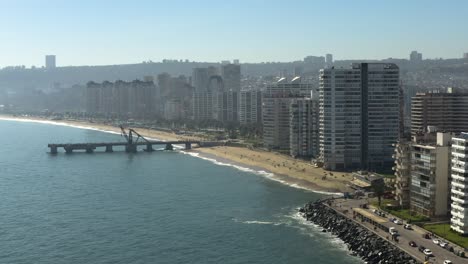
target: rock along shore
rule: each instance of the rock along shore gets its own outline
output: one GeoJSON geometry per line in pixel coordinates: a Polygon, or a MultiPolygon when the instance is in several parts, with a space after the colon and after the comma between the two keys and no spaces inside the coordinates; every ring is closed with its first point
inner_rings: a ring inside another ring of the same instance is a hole
{"type": "Polygon", "coordinates": [[[316,201],[307,204],[299,210],[307,220],[312,222],[320,226],[338,237],[348,245],[348,249],[360,257],[369,264],[384,264],[382,263],[402,264],[421,263],[397,247],[347,217],[343,216],[324,204],[324,201],[316,201]]]}

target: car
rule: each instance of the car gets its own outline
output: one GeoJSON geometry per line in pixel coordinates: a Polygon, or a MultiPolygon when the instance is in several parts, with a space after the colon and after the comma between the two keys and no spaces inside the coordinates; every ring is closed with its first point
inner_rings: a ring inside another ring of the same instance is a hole
{"type": "Polygon", "coordinates": [[[431,237],[430,233],[425,233],[427,234],[423,234],[423,238],[428,239],[432,238],[431,237]]]}
{"type": "Polygon", "coordinates": [[[411,224],[406,224],[405,223],[404,228],[408,230],[412,230],[412,228],[411,224]]]}
{"type": "Polygon", "coordinates": [[[427,249],[423,246],[419,246],[418,249],[420,252],[424,252],[425,249],[427,249]]]}
{"type": "Polygon", "coordinates": [[[403,223],[403,221],[398,219],[396,219],[395,218],[394,223],[398,225],[402,225],[403,223]]]}
{"type": "Polygon", "coordinates": [[[439,244],[440,247],[444,248],[448,248],[448,243],[443,241],[440,241],[439,244]]]}
{"type": "Polygon", "coordinates": [[[432,256],[433,254],[431,250],[427,248],[425,249],[424,249],[423,253],[427,256],[432,256]]]}
{"type": "Polygon", "coordinates": [[[453,264],[453,262],[449,260],[444,260],[443,264],[453,264]]]}
{"type": "Polygon", "coordinates": [[[394,228],[396,227],[390,227],[389,229],[389,233],[393,236],[394,236],[398,235],[398,231],[394,228]]]}
{"type": "Polygon", "coordinates": [[[394,223],[396,219],[397,218],[392,218],[394,217],[390,218],[389,217],[390,222],[393,222],[394,223]]]}
{"type": "Polygon", "coordinates": [[[433,243],[438,245],[440,242],[438,239],[434,239],[433,242],[433,243]]]}
{"type": "Polygon", "coordinates": [[[417,245],[414,241],[410,241],[409,244],[411,247],[417,247],[417,245]]]}

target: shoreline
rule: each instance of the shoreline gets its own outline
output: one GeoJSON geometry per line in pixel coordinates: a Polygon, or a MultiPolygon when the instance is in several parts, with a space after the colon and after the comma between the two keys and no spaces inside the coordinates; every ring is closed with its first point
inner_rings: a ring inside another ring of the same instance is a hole
{"type": "MultiPolygon", "coordinates": [[[[342,193],[351,190],[347,184],[352,178],[351,173],[325,171],[321,168],[315,168],[308,162],[277,153],[259,150],[254,150],[240,147],[221,146],[217,147],[197,148],[188,151],[182,151],[189,155],[207,160],[217,165],[234,167],[240,170],[250,172],[291,187],[310,191],[326,195],[341,195],[342,193]]],[[[77,120],[52,120],[45,118],[37,117],[17,116],[0,114],[0,120],[24,122],[32,122],[53,125],[58,125],[100,131],[108,133],[121,134],[120,128],[111,125],[77,120]]],[[[186,136],[158,130],[141,128],[135,128],[142,135],[149,138],[165,140],[195,139],[194,137],[186,136]]]]}

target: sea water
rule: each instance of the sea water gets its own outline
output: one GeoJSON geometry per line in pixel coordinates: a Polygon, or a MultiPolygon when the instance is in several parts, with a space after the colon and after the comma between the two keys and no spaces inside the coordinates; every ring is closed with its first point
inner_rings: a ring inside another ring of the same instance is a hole
{"type": "Polygon", "coordinates": [[[268,174],[240,167],[224,166],[228,164],[200,158],[178,151],[157,151],[152,153],[140,152],[131,155],[121,151],[110,153],[97,151],[92,154],[81,153],[50,155],[47,143],[107,142],[124,140],[120,135],[85,129],[47,124],[0,120],[0,263],[208,263],[363,263],[351,256],[342,242],[328,233],[322,233],[321,229],[303,220],[297,213],[297,208],[307,202],[324,196],[313,192],[288,186],[268,179],[268,174]]]}

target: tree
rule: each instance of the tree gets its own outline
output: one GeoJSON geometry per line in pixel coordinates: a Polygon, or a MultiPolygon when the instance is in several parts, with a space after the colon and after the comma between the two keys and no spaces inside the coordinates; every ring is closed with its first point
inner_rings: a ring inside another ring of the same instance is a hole
{"type": "Polygon", "coordinates": [[[378,199],[378,204],[380,208],[381,205],[381,201],[382,197],[385,192],[386,188],[383,179],[379,179],[381,180],[375,180],[371,182],[371,187],[378,199]]]}

